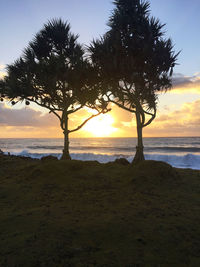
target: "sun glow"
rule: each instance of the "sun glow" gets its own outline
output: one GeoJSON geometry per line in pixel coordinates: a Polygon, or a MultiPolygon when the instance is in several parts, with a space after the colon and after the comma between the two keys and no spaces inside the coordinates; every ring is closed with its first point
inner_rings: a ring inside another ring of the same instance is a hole
{"type": "Polygon", "coordinates": [[[105,115],[101,115],[92,119],[84,126],[84,130],[86,131],[94,137],[105,137],[112,136],[113,133],[117,131],[118,130],[111,125],[114,123],[114,118],[109,114],[103,114],[105,115]]]}

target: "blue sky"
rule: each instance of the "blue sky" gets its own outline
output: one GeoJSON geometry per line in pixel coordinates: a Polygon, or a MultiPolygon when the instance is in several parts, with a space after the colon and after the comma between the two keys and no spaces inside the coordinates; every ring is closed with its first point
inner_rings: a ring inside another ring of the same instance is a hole
{"type": "MultiPolygon", "coordinates": [[[[181,51],[178,60],[179,65],[176,66],[174,71],[176,79],[174,85],[173,90],[159,97],[157,117],[151,125],[145,128],[145,136],[200,136],[200,102],[200,33],[199,35],[200,21],[199,16],[200,4],[200,0],[185,1],[187,0],[150,0],[151,15],[160,19],[161,23],[165,23],[166,37],[171,37],[176,52],[181,51]]],[[[114,6],[110,0],[13,0],[0,0],[0,16],[1,20],[0,31],[1,40],[0,45],[0,76],[1,78],[6,64],[10,64],[20,56],[23,50],[42,27],[50,19],[59,17],[71,23],[73,33],[80,35],[79,41],[84,44],[88,45],[93,38],[97,38],[101,35],[105,33],[108,28],[106,24],[114,6]]],[[[38,106],[34,105],[25,108],[23,104],[13,107],[18,109],[17,114],[14,118],[9,106],[0,102],[0,137],[58,137],[62,136],[62,132],[58,132],[59,127],[58,122],[38,106]],[[45,119],[46,122],[45,127],[41,128],[45,119]],[[53,131],[51,127],[55,127],[53,131]]],[[[117,109],[113,108],[112,115],[115,121],[114,125],[117,127],[116,136],[135,136],[135,119],[129,114],[117,109]]],[[[79,135],[84,137],[84,129],[81,135],[81,130],[79,135]]]]}
{"type": "MultiPolygon", "coordinates": [[[[61,17],[71,23],[72,31],[80,35],[80,42],[87,44],[94,38],[104,33],[107,27],[106,23],[113,7],[112,1],[108,0],[72,0],[74,1],[60,0],[0,0],[1,21],[0,34],[1,38],[0,47],[0,64],[8,64],[14,61],[21,53],[23,49],[47,20],[57,17],[61,17]]],[[[155,0],[151,0],[151,14],[159,18],[162,23],[166,23],[166,36],[171,37],[175,46],[176,51],[182,51],[179,57],[179,64],[174,71],[190,76],[200,71],[200,54],[199,49],[200,37],[199,32],[200,22],[199,17],[200,1],[172,0],[165,1],[155,0]]]]}

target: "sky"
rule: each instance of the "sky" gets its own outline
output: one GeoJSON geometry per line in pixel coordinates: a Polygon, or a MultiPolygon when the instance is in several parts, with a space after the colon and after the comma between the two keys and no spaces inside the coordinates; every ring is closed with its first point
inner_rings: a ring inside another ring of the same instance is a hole
{"type": "MultiPolygon", "coordinates": [[[[173,87],[171,91],[159,96],[158,110],[156,119],[149,126],[144,129],[144,136],[200,136],[200,53],[199,49],[200,37],[199,31],[200,25],[199,15],[200,5],[200,0],[187,1],[185,0],[170,0],[166,1],[154,0],[150,1],[151,15],[159,18],[161,22],[166,24],[165,29],[167,38],[170,37],[173,42],[175,51],[181,51],[178,60],[178,65],[174,68],[173,87]]],[[[23,50],[42,27],[49,19],[60,17],[71,24],[72,32],[79,34],[79,42],[87,45],[94,39],[105,33],[108,28],[106,24],[114,6],[111,0],[75,0],[71,1],[65,0],[0,0],[1,23],[0,32],[1,39],[0,46],[0,78],[5,74],[5,66],[12,63],[21,55],[23,50]]],[[[22,104],[11,108],[8,103],[0,103],[0,138],[9,137],[62,137],[62,132],[59,127],[59,123],[55,117],[37,106],[33,105],[26,107],[22,104]]],[[[81,130],[73,135],[75,137],[98,136],[136,136],[135,123],[135,119],[133,115],[118,108],[113,105],[111,113],[93,120],[81,130]]],[[[85,109],[71,118],[70,126],[73,127],[81,122],[89,114],[85,109]]]]}

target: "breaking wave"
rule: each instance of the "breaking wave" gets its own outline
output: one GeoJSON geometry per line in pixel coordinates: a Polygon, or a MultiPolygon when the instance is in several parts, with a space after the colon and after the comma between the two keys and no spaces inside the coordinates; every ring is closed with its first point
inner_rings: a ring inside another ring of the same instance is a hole
{"type": "MultiPolygon", "coordinates": [[[[145,151],[152,152],[158,151],[173,152],[180,152],[196,153],[200,153],[200,147],[188,147],[164,146],[159,146],[155,147],[154,146],[150,147],[145,147],[145,151]]],[[[104,150],[115,151],[126,151],[130,152],[135,151],[135,146],[124,147],[104,146],[70,146],[70,150],[84,150],[82,151],[89,150],[89,151],[93,150],[106,151],[104,150]]],[[[39,145],[41,146],[27,146],[28,149],[35,150],[41,149],[46,150],[62,150],[63,148],[63,146],[45,146],[39,145]]]]}
{"type": "MultiPolygon", "coordinates": [[[[150,154],[146,153],[145,155],[145,159],[150,160],[164,161],[175,167],[180,168],[187,168],[196,169],[200,170],[200,155],[196,154],[197,155],[188,153],[188,154],[183,155],[167,154],[150,154]]],[[[73,159],[86,161],[95,160],[101,163],[105,163],[113,161],[117,158],[123,157],[127,159],[130,163],[133,159],[133,157],[122,154],[112,154],[114,155],[106,154],[84,153],[72,153],[70,154],[72,158],[73,159]]],[[[58,159],[61,157],[61,153],[34,153],[30,152],[27,150],[23,150],[20,152],[16,153],[12,153],[10,154],[16,155],[34,158],[40,159],[44,156],[46,156],[50,154],[57,157],[58,159]]]]}

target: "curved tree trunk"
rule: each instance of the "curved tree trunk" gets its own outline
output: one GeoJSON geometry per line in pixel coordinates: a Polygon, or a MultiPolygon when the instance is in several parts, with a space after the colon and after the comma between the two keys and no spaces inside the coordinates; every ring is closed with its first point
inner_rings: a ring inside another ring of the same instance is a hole
{"type": "Polygon", "coordinates": [[[136,153],[135,155],[132,163],[135,164],[139,163],[140,162],[145,160],[143,150],[144,146],[143,148],[143,144],[142,129],[143,129],[141,119],[140,114],[136,109],[136,114],[137,130],[137,140],[136,153]]]}
{"type": "Polygon", "coordinates": [[[63,130],[64,136],[64,146],[63,153],[61,159],[62,160],[71,160],[71,158],[69,152],[69,138],[68,123],[68,117],[66,114],[64,117],[64,132],[63,130]]]}

